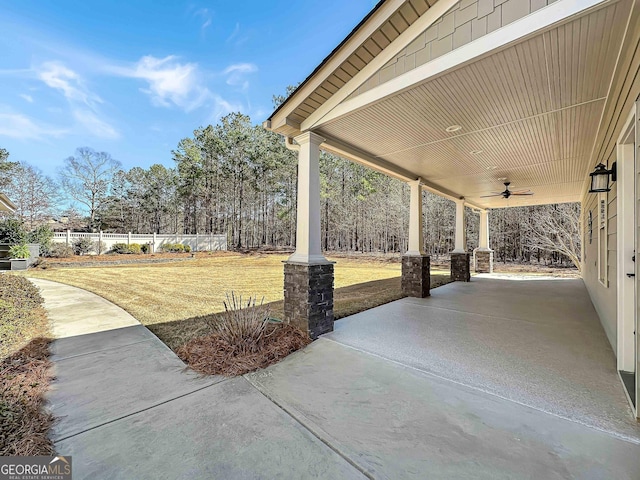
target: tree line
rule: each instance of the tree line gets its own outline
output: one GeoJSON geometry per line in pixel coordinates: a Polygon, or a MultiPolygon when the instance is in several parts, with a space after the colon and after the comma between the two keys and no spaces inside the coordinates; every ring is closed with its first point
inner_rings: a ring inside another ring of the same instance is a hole
{"type": "MultiPolygon", "coordinates": [[[[158,163],[146,169],[137,167],[126,170],[108,154],[83,147],[66,159],[55,181],[25,162],[9,163],[6,150],[0,158],[0,186],[18,206],[16,214],[30,229],[54,217],[64,217],[70,228],[125,233],[226,233],[230,247],[240,249],[295,246],[297,182],[297,158],[295,152],[288,150],[280,136],[252,124],[248,116],[234,112],[222,118],[218,124],[196,129],[192,136],[182,139],[171,153],[174,166],[168,167],[158,163]],[[80,208],[68,207],[72,201],[80,208]]],[[[407,248],[409,189],[405,183],[322,151],[320,159],[321,187],[321,233],[324,250],[333,251],[376,252],[404,252],[407,248]]],[[[490,235],[496,261],[580,261],[579,204],[493,209],[490,214],[490,235]]],[[[454,247],[455,204],[445,198],[426,192],[423,199],[425,250],[435,256],[448,254],[454,247]]],[[[467,209],[467,238],[470,251],[478,245],[478,215],[467,209]]]]}

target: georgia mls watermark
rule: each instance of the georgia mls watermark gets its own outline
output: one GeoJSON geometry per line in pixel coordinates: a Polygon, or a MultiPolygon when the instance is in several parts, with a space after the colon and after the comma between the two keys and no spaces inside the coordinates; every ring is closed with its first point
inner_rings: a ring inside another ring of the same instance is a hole
{"type": "Polygon", "coordinates": [[[61,456],[49,457],[45,456],[20,456],[16,457],[0,457],[0,480],[72,480],[72,459],[69,455],[65,457],[61,456]]]}

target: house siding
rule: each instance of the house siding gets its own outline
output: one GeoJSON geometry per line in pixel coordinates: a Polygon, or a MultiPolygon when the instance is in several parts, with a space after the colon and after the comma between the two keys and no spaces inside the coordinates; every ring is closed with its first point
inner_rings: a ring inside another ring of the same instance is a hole
{"type": "Polygon", "coordinates": [[[617,192],[615,182],[611,191],[604,195],[607,206],[607,215],[605,236],[606,244],[602,246],[603,252],[599,251],[600,222],[599,201],[601,196],[597,194],[589,194],[584,198],[582,213],[584,259],[583,268],[583,278],[611,346],[615,353],[617,346],[617,214],[616,208],[617,192]],[[590,210],[592,214],[592,242],[589,244],[588,218],[590,210]],[[601,271],[599,263],[604,258],[605,263],[601,271]],[[601,272],[605,273],[604,285],[601,279],[601,272]]]}
{"type": "Polygon", "coordinates": [[[445,14],[419,35],[404,49],[395,57],[374,74],[347,98],[352,98],[437,58],[509,24],[531,13],[552,3],[557,0],[463,0],[455,5],[445,14]]]}
{"type": "MultiPolygon", "coordinates": [[[[620,230],[618,223],[622,218],[617,216],[617,186],[614,182],[612,189],[607,195],[608,212],[607,225],[608,229],[607,236],[607,267],[608,285],[602,285],[599,280],[597,238],[599,221],[598,202],[599,195],[585,192],[582,199],[583,213],[583,278],[607,336],[615,352],[617,352],[617,288],[618,284],[617,257],[617,235],[620,230]],[[588,219],[589,210],[593,216],[593,242],[589,244],[588,219]]],[[[603,115],[601,125],[594,146],[593,166],[600,162],[610,166],[616,160],[617,142],[636,100],[640,94],[640,28],[631,28],[628,33],[620,55],[603,115]]],[[[629,23],[631,26],[640,24],[640,8],[636,5],[633,9],[629,23]]]]}

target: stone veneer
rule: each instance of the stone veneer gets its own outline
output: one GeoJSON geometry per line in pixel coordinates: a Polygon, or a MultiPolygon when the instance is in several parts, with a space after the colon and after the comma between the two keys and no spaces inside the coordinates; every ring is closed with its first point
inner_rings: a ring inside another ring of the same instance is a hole
{"type": "Polygon", "coordinates": [[[422,298],[430,296],[430,257],[427,255],[406,255],[402,257],[402,291],[403,295],[411,297],[422,298]]]}
{"type": "Polygon", "coordinates": [[[474,261],[475,269],[476,273],[493,273],[493,250],[474,250],[474,261]]]}
{"type": "Polygon", "coordinates": [[[457,281],[470,282],[470,253],[451,253],[451,277],[452,281],[457,281]]]}
{"type": "Polygon", "coordinates": [[[314,264],[305,264],[290,262],[284,262],[284,313],[285,319],[308,333],[311,339],[315,340],[322,334],[333,331],[334,318],[333,307],[333,294],[334,268],[332,263],[314,264]]]}

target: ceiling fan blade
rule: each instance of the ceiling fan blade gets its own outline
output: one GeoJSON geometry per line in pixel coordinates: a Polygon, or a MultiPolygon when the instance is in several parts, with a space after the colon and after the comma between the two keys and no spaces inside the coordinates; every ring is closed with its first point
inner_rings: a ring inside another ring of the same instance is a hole
{"type": "Polygon", "coordinates": [[[510,192],[513,194],[518,194],[531,192],[531,190],[529,189],[522,189],[520,190],[516,190],[510,192]]]}
{"type": "Polygon", "coordinates": [[[511,193],[511,195],[517,195],[521,196],[530,195],[534,195],[534,193],[532,192],[528,193],[511,193]]]}
{"type": "Polygon", "coordinates": [[[504,195],[502,193],[498,193],[496,194],[481,196],[480,198],[496,197],[504,195]]]}

